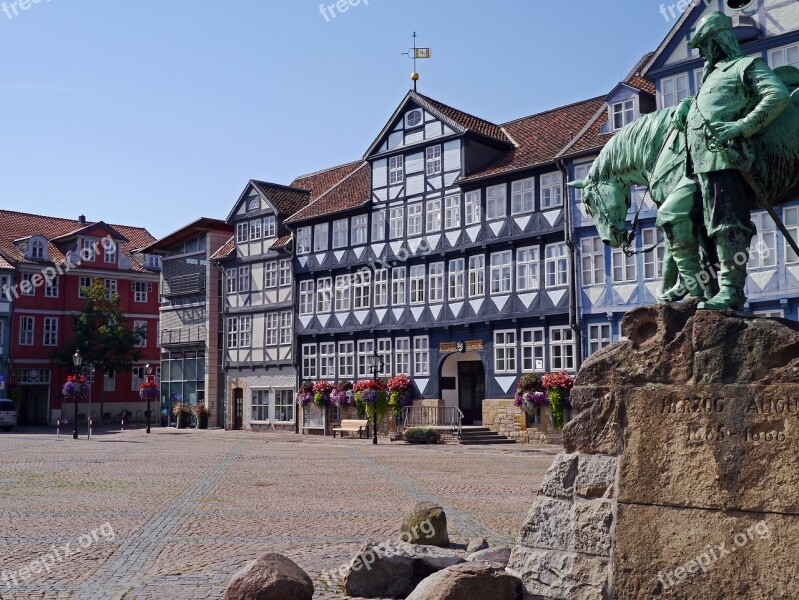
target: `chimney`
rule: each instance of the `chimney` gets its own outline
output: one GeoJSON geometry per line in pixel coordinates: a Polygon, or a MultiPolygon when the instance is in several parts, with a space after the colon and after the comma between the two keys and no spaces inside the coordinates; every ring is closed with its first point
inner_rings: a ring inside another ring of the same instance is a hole
{"type": "Polygon", "coordinates": [[[80,216],[79,214],[78,220],[81,226],[82,225],[86,225],[86,219],[85,215],[81,214],[80,216]]]}

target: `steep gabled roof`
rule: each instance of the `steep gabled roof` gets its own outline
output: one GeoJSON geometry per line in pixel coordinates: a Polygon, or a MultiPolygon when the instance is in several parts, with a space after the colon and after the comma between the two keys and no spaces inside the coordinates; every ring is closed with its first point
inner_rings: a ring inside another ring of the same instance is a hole
{"type": "Polygon", "coordinates": [[[147,253],[155,251],[165,251],[177,244],[195,235],[199,232],[211,230],[216,231],[232,233],[233,228],[222,220],[212,218],[202,217],[170,233],[146,247],[140,249],[140,252],[147,253]]]}
{"type": "Polygon", "coordinates": [[[623,82],[628,85],[643,92],[654,95],[656,92],[656,88],[655,83],[644,76],[644,67],[650,60],[655,53],[653,52],[649,52],[643,56],[627,76],[623,82]]]}
{"type": "Polygon", "coordinates": [[[356,161],[297,177],[291,184],[291,188],[307,190],[311,193],[311,199],[314,200],[323,194],[362,165],[362,161],[356,161]]]}
{"type": "Polygon", "coordinates": [[[517,146],[483,169],[464,178],[461,182],[467,183],[552,163],[567,144],[584,129],[587,124],[605,104],[601,96],[513,121],[503,125],[503,130],[516,142],[517,146]]]}
{"type": "Polygon", "coordinates": [[[304,207],[309,203],[311,196],[310,191],[257,180],[250,180],[253,186],[270,201],[280,216],[288,216],[298,211],[304,207]]]}
{"type": "Polygon", "coordinates": [[[114,227],[100,220],[99,222],[88,224],[66,234],[51,239],[52,242],[57,243],[63,243],[80,236],[86,236],[93,237],[91,233],[93,229],[102,228],[112,231],[116,238],[122,241],[130,241],[114,227]]]}
{"type": "Polygon", "coordinates": [[[352,209],[368,203],[371,191],[371,169],[368,162],[363,162],[357,169],[306,207],[286,220],[288,224],[299,222],[317,217],[329,215],[352,209]]]}
{"type": "Polygon", "coordinates": [[[14,267],[7,260],[1,256],[0,257],[0,269],[7,270],[13,270],[14,267]]]}
{"type": "Polygon", "coordinates": [[[391,127],[400,117],[408,103],[412,101],[444,122],[454,130],[460,133],[471,133],[506,146],[511,146],[512,142],[499,126],[486,120],[460,110],[411,90],[406,95],[395,110],[379,134],[369,147],[364,155],[365,158],[375,153],[381,142],[391,131],[391,127]]]}
{"type": "Polygon", "coordinates": [[[707,6],[704,2],[692,3],[683,13],[666,36],[658,47],[640,67],[643,75],[647,76],[663,53],[666,49],[670,47],[676,36],[682,31],[685,24],[690,21],[697,20],[704,11],[707,6]]]}
{"type": "MultiPolygon", "coordinates": [[[[20,252],[14,244],[15,240],[39,234],[49,240],[48,249],[49,262],[64,263],[66,257],[59,246],[51,240],[74,237],[77,232],[84,231],[98,224],[90,222],[82,223],[80,221],[5,210],[0,210],[0,250],[11,261],[22,263],[36,263],[25,258],[24,254],[20,252]]],[[[121,244],[122,254],[130,258],[132,251],[148,246],[156,240],[145,228],[122,225],[106,225],[120,234],[125,241],[121,244]]],[[[140,264],[136,260],[132,260],[132,269],[141,272],[151,272],[140,264]]]]}

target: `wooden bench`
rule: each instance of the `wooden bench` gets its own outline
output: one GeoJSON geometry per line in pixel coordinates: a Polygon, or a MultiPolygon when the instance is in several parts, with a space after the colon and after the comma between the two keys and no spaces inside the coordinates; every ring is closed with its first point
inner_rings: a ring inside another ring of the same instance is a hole
{"type": "Polygon", "coordinates": [[[333,428],[334,440],[337,432],[341,432],[343,438],[343,432],[357,432],[361,439],[365,428],[368,436],[369,425],[369,421],[365,419],[363,420],[342,420],[339,427],[333,428]]]}

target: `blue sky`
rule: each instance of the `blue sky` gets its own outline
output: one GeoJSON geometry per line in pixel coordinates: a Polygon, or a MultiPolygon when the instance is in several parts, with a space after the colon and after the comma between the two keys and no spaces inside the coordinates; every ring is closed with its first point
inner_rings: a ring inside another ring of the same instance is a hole
{"type": "Polygon", "coordinates": [[[225,218],[250,177],[288,184],[297,175],[360,158],[410,86],[411,61],[401,55],[412,43],[411,33],[417,30],[419,46],[431,46],[433,59],[420,62],[420,92],[497,123],[608,92],[627,73],[642,54],[656,47],[671,27],[660,13],[661,2],[651,0],[559,1],[525,0],[370,0],[325,20],[318,0],[192,0],[41,0],[15,15],[5,0],[10,16],[0,11],[0,207],[73,218],[83,212],[89,219],[144,226],[159,237],[200,216],[225,218]]]}

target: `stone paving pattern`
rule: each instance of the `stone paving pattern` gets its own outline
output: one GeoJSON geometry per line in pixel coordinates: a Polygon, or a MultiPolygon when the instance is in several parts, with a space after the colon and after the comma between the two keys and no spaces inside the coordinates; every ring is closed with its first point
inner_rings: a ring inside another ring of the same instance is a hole
{"type": "Polygon", "coordinates": [[[323,581],[323,574],[348,563],[363,541],[394,538],[402,515],[419,499],[440,503],[446,510],[454,543],[483,536],[494,544],[512,545],[558,448],[547,446],[462,447],[458,446],[412,446],[382,441],[376,448],[365,440],[300,437],[292,434],[154,429],[149,437],[141,430],[102,433],[89,440],[56,439],[55,434],[25,431],[0,435],[0,525],[0,577],[16,573],[18,583],[0,581],[0,599],[146,600],[195,600],[220,598],[232,574],[264,552],[284,553],[307,571],[316,584],[315,599],[330,600],[348,597],[323,581]],[[18,571],[69,542],[76,553],[21,581],[18,571]],[[78,539],[97,530],[97,540],[82,548],[78,539]],[[106,522],[113,528],[115,539],[105,539],[100,529],[106,522]]]}

